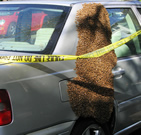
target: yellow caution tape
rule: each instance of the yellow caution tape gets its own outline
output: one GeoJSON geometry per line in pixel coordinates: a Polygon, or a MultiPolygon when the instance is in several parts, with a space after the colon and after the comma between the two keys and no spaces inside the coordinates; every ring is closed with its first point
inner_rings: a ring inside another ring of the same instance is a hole
{"type": "Polygon", "coordinates": [[[72,55],[39,55],[23,56],[0,56],[0,62],[6,63],[8,62],[25,63],[31,63],[46,62],[63,61],[71,60],[82,59],[90,58],[99,57],[121,46],[131,40],[137,36],[141,34],[141,30],[138,31],[127,37],[121,40],[107,46],[92,52],[82,55],[78,56],[72,55]]]}

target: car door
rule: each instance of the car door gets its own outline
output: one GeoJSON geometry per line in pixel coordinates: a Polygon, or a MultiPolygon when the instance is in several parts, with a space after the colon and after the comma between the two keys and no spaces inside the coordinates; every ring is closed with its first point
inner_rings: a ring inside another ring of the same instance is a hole
{"type": "MultiPolygon", "coordinates": [[[[115,99],[115,100],[117,104],[117,114],[116,121],[117,127],[115,128],[115,132],[122,130],[136,123],[137,124],[141,119],[141,69],[140,71],[141,65],[141,37],[140,35],[135,38],[127,43],[116,49],[115,50],[116,55],[118,58],[117,64],[115,68],[113,69],[114,79],[115,99]]],[[[141,28],[135,14],[130,7],[124,6],[126,7],[109,8],[108,11],[111,25],[112,33],[112,43],[113,43],[127,37],[137,31],[141,29],[141,28]]]]}

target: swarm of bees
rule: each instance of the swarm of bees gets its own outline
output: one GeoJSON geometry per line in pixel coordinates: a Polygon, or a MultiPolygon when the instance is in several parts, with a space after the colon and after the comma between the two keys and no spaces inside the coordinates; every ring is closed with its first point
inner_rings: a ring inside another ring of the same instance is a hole
{"type": "MultiPolygon", "coordinates": [[[[112,68],[114,68],[117,62],[117,58],[113,50],[110,52],[102,56],[97,58],[83,59],[76,60],[76,68],[75,68],[77,76],[72,80],[68,82],[68,92],[72,109],[75,113],[77,116],[86,117],[92,117],[96,120],[101,123],[104,123],[108,121],[110,117],[113,110],[114,100],[113,76],[112,72],[112,68]]],[[[76,22],[76,23],[78,34],[79,41],[78,42],[76,55],[80,55],[88,53],[94,51],[110,44],[111,44],[111,29],[110,24],[109,15],[107,11],[104,7],[104,6],[98,3],[94,3],[86,4],[87,3],[83,4],[83,8],[77,11],[76,22]]]]}

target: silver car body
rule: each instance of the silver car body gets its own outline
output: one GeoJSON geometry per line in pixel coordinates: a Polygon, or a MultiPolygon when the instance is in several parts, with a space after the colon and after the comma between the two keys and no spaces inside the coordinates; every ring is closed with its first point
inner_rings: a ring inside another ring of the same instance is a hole
{"type": "MultiPolygon", "coordinates": [[[[41,63],[5,63],[1,63],[0,68],[0,89],[4,89],[8,91],[10,98],[12,109],[12,122],[7,125],[0,126],[0,135],[19,135],[23,134],[32,135],[70,135],[72,129],[76,122],[78,118],[74,113],[71,108],[67,92],[67,80],[72,78],[76,76],[75,69],[75,61],[74,60],[70,61],[53,62],[41,63]]],[[[141,69],[140,71],[141,63],[141,57],[139,54],[126,57],[118,58],[117,66],[112,71],[115,76],[114,80],[115,94],[115,106],[114,111],[111,117],[113,126],[113,134],[117,135],[120,134],[126,134],[131,132],[137,128],[141,126],[141,69]]],[[[59,2],[50,1],[52,2],[44,1],[15,1],[13,2],[1,2],[0,5],[11,4],[25,4],[48,5],[59,5],[63,6],[70,7],[70,12],[67,18],[63,28],[58,39],[54,50],[52,54],[59,55],[75,55],[78,40],[75,21],[76,13],[78,10],[82,8],[82,4],[88,2],[73,1],[63,2],[57,1],[59,2]]],[[[135,16],[140,24],[141,24],[140,14],[136,7],[141,8],[140,2],[100,2],[107,8],[130,8],[134,12],[135,16]]],[[[19,55],[34,55],[38,53],[21,52],[16,51],[0,51],[0,56],[19,55]]]]}

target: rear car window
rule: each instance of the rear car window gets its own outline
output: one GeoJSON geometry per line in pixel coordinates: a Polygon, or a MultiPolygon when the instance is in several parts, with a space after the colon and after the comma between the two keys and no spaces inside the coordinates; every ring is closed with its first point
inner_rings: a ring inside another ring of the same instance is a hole
{"type": "Polygon", "coordinates": [[[141,8],[137,8],[137,9],[141,15],[141,8]]]}
{"type": "Polygon", "coordinates": [[[16,51],[31,52],[41,52],[46,51],[47,54],[52,53],[52,52],[55,47],[57,40],[65,22],[65,20],[69,11],[69,7],[60,6],[52,5],[22,5],[19,4],[15,5],[4,5],[0,6],[0,50],[16,51]]]}
{"type": "MultiPolygon", "coordinates": [[[[136,18],[136,17],[133,12],[130,8],[119,8],[115,9],[110,8],[112,9],[107,9],[107,10],[109,14],[110,21],[112,32],[112,43],[116,42],[124,38],[129,36],[135,32],[141,29],[141,28],[136,18]]],[[[115,49],[115,52],[118,58],[127,56],[136,55],[141,53],[141,37],[140,35],[138,36],[132,40],[118,48],[115,49]]]]}

